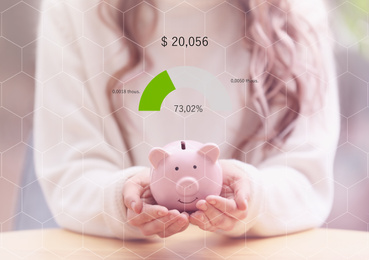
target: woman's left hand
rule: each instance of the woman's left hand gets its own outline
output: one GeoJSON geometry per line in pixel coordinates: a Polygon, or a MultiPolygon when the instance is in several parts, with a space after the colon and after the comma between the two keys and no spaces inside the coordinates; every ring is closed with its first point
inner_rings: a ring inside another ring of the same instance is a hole
{"type": "Polygon", "coordinates": [[[239,168],[234,166],[230,161],[224,160],[220,160],[220,163],[223,170],[223,185],[221,193],[219,196],[211,195],[204,200],[199,200],[196,205],[199,210],[190,215],[190,223],[199,226],[201,229],[214,232],[214,231],[219,230],[229,231],[233,229],[236,223],[246,218],[248,207],[248,202],[250,194],[250,182],[245,173],[239,168]]]}

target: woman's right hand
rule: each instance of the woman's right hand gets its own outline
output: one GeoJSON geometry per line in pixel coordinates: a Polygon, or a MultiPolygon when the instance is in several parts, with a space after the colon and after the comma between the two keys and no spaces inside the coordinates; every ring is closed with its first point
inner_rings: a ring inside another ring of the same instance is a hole
{"type": "Polygon", "coordinates": [[[128,179],[123,186],[123,201],[127,209],[127,217],[128,223],[140,229],[143,235],[147,236],[156,235],[160,237],[168,237],[174,234],[184,231],[189,225],[189,216],[186,212],[181,213],[177,210],[168,210],[166,207],[158,205],[154,199],[150,190],[150,168],[145,168],[144,170],[128,179]]]}

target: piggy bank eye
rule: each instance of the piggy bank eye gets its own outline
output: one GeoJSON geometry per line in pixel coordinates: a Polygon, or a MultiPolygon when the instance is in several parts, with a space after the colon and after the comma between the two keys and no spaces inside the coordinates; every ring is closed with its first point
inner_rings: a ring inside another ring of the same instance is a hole
{"type": "Polygon", "coordinates": [[[179,167],[175,167],[175,170],[178,171],[179,169],[179,167]]]}
{"type": "Polygon", "coordinates": [[[195,165],[192,166],[194,167],[192,168],[197,169],[197,166],[195,165]]]}

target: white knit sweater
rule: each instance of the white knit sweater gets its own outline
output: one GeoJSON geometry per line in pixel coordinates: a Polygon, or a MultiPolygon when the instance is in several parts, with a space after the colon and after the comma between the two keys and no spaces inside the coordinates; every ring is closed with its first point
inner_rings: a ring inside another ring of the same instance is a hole
{"type": "MultiPolygon", "coordinates": [[[[58,223],[64,228],[89,234],[126,239],[142,237],[138,230],[126,223],[126,209],[122,201],[122,187],[126,179],[149,165],[147,157],[149,149],[155,146],[162,146],[174,140],[191,139],[202,142],[214,142],[220,145],[222,159],[230,159],[235,145],[247,135],[255,121],[255,113],[246,107],[249,98],[245,89],[248,85],[229,84],[232,71],[226,71],[216,76],[224,83],[233,102],[233,110],[228,112],[217,112],[205,108],[204,112],[186,116],[173,112],[172,105],[183,101],[194,100],[202,102],[203,97],[192,90],[178,91],[168,96],[159,112],[138,112],[139,94],[114,95],[113,99],[123,98],[123,106],[112,115],[105,89],[110,75],[124,64],[126,56],[115,33],[103,24],[93,8],[98,1],[77,1],[71,0],[56,4],[51,1],[45,1],[42,16],[37,58],[37,83],[35,115],[35,164],[38,177],[50,207],[58,223]],[[123,125],[127,135],[124,139],[118,125],[123,125]]],[[[259,143],[243,148],[242,161],[232,160],[236,167],[240,167],[251,180],[252,190],[247,218],[236,226],[233,231],[223,233],[232,236],[270,236],[320,226],[329,214],[333,196],[333,162],[339,129],[336,82],[332,80],[327,87],[328,91],[324,97],[324,108],[312,115],[300,116],[295,130],[280,151],[276,150],[265,159],[261,159],[259,143]]],[[[157,71],[138,73],[136,69],[124,78],[122,88],[142,91],[155,74],[163,69],[157,66],[157,71]]],[[[332,74],[331,51],[322,49],[323,59],[332,74]]]]}

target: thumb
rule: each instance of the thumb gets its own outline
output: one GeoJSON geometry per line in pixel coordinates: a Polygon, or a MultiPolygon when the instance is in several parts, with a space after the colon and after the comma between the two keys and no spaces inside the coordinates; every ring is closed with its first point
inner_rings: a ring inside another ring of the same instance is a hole
{"type": "Polygon", "coordinates": [[[245,210],[248,208],[249,190],[248,181],[244,179],[241,179],[236,183],[235,184],[234,199],[239,210],[245,210]]]}
{"type": "Polygon", "coordinates": [[[128,179],[123,190],[123,201],[126,207],[132,210],[137,214],[141,213],[143,207],[143,203],[141,199],[141,196],[143,192],[143,187],[140,185],[128,179]]]}

